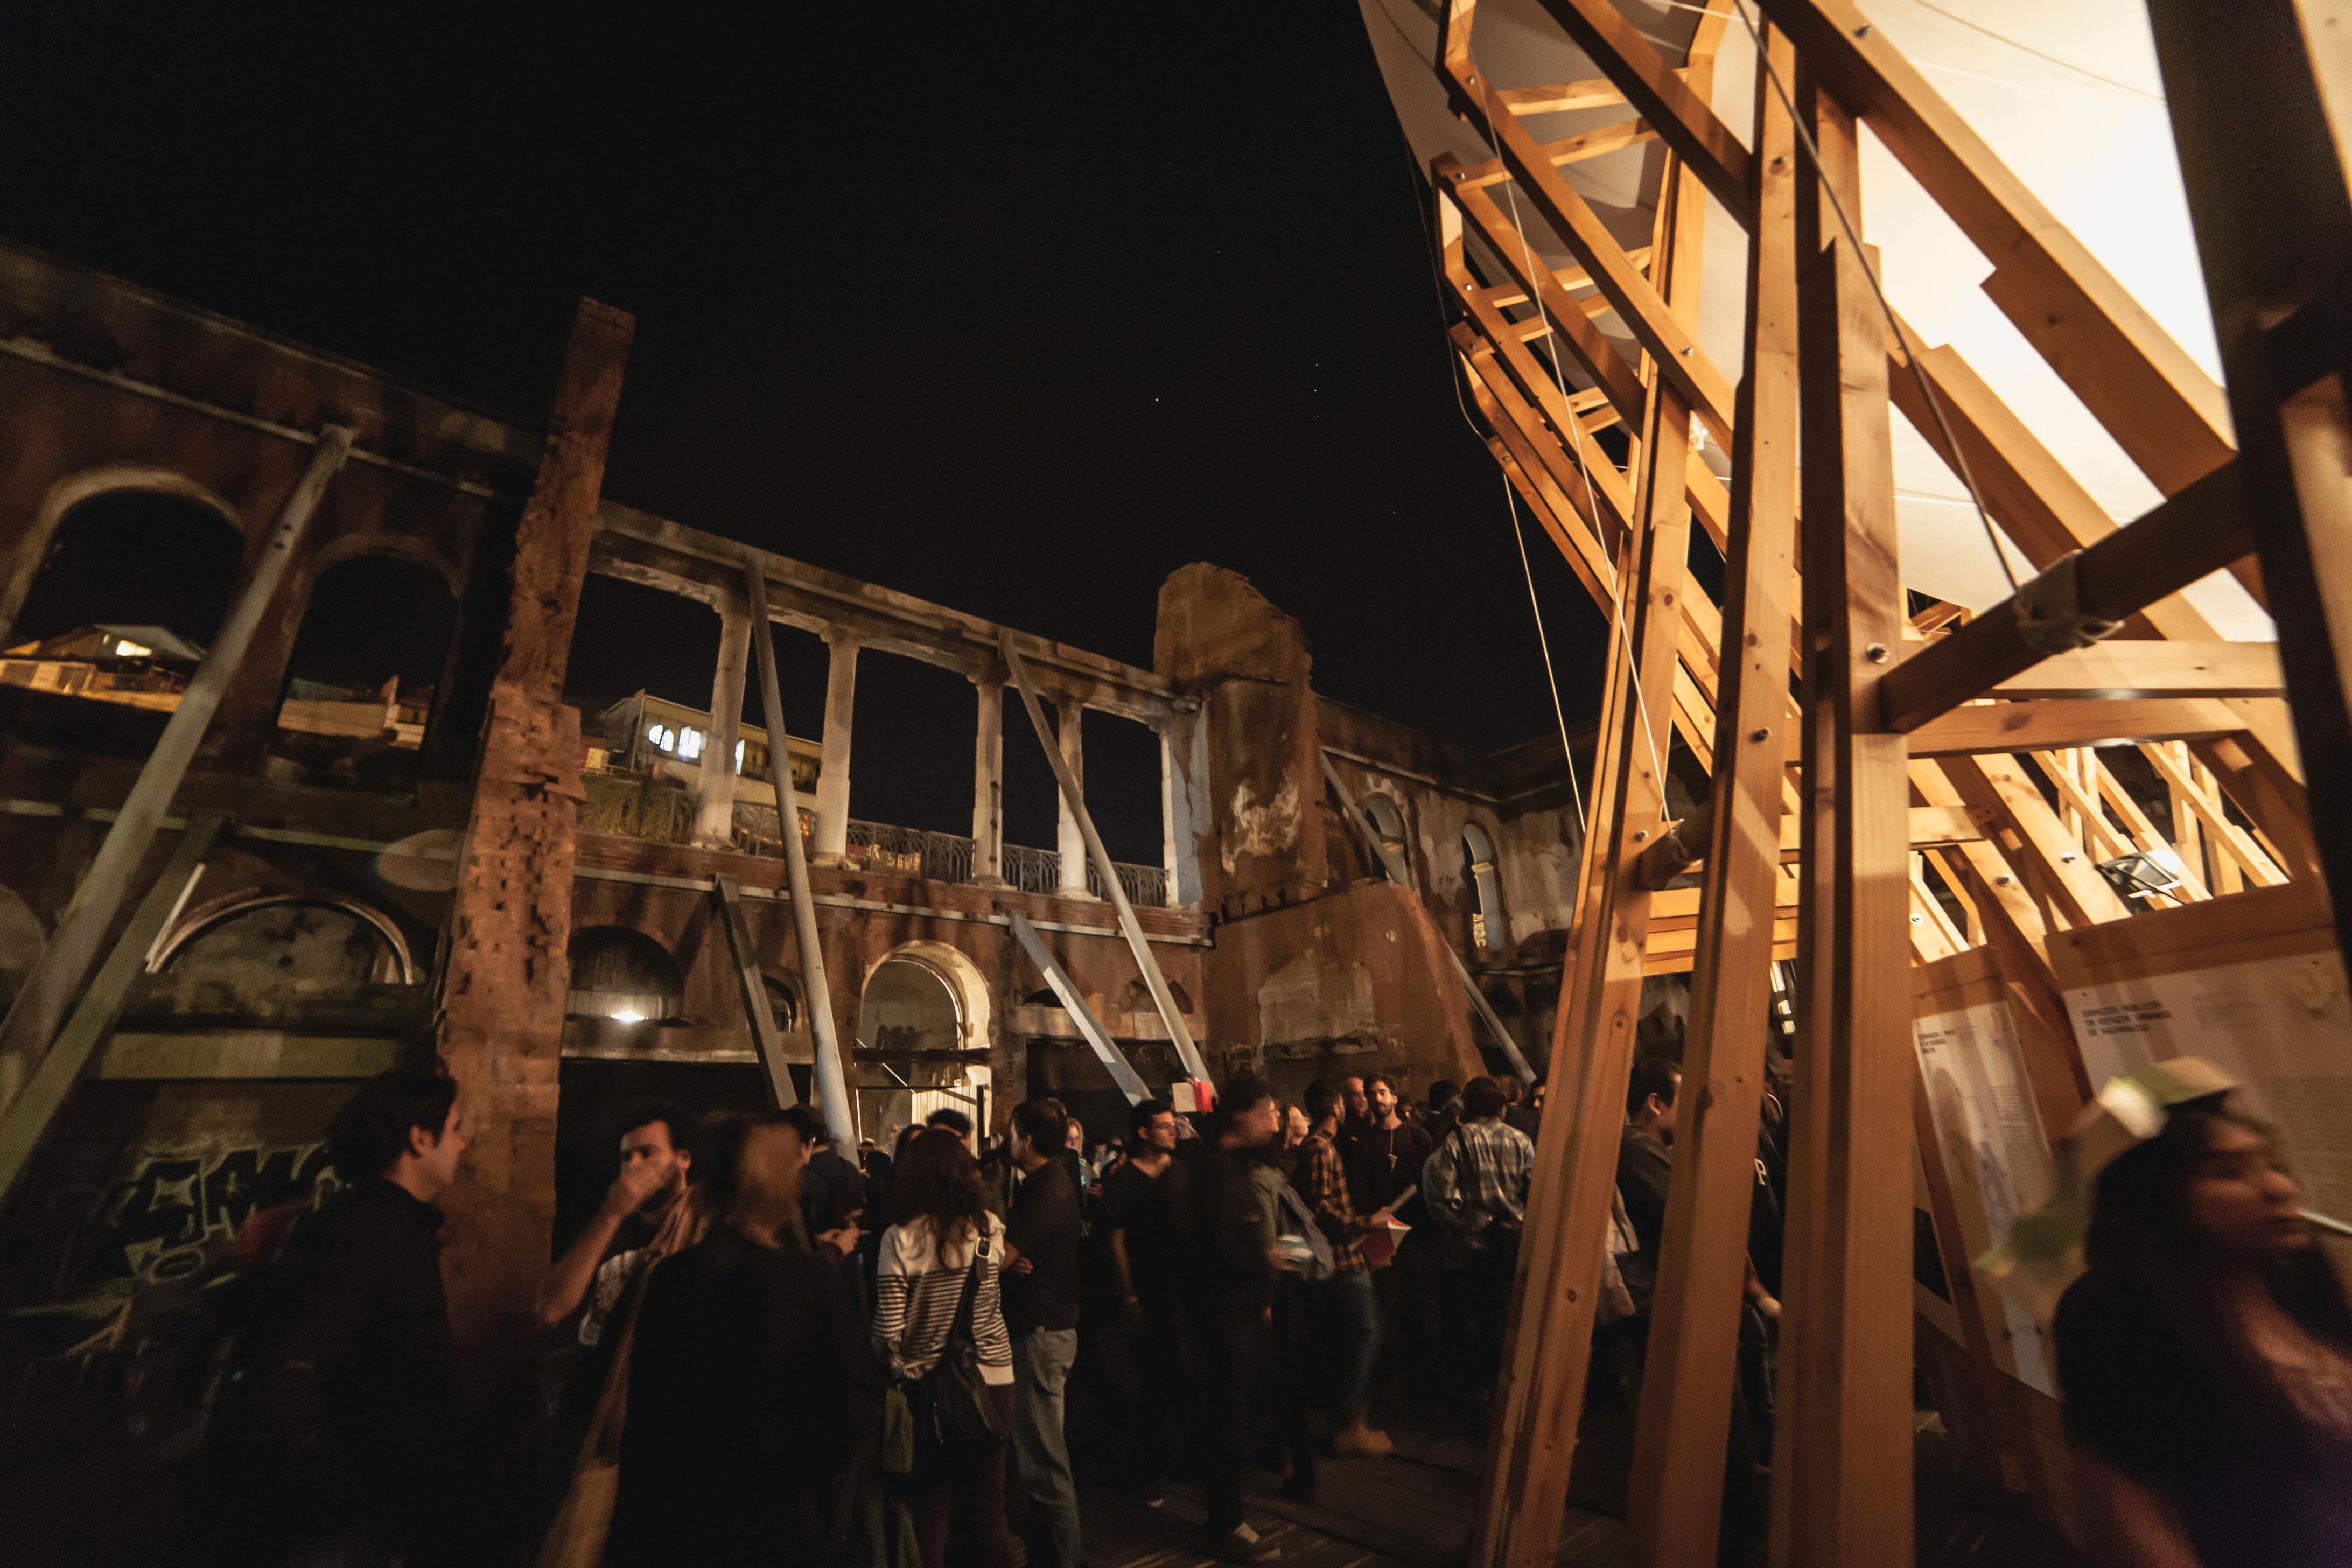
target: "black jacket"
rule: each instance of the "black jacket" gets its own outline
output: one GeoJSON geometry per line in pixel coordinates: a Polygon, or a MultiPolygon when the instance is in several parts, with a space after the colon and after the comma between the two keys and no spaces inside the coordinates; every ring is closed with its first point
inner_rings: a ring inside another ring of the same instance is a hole
{"type": "Polygon", "coordinates": [[[791,1240],[772,1249],[719,1231],[654,1267],[637,1317],[609,1564],[711,1565],[814,1562],[831,1531],[841,1482],[870,1430],[879,1389],[868,1333],[836,1268],[791,1240]]]}
{"type": "Polygon", "coordinates": [[[1006,1237],[1032,1265],[1030,1272],[1004,1276],[1003,1310],[1011,1333],[1016,1337],[1037,1330],[1055,1331],[1076,1329],[1078,1318],[1076,1265],[1083,1227],[1077,1189],[1064,1160],[1051,1159],[1023,1179],[1012,1201],[1006,1237]]]}
{"type": "Polygon", "coordinates": [[[258,1281],[216,1410],[208,1444],[242,1505],[230,1508],[238,1531],[295,1542],[329,1534],[352,1535],[404,1548],[422,1560],[438,1560],[437,1521],[455,1522],[469,1515],[468,1463],[440,1265],[442,1212],[378,1176],[348,1187],[298,1224],[280,1258],[258,1281]]]}

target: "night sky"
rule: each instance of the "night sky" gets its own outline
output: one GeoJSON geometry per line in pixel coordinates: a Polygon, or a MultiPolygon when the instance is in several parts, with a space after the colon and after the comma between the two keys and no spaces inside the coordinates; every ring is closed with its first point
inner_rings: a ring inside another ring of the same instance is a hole
{"type": "MultiPolygon", "coordinates": [[[[752,29],[690,7],[598,14],[117,5],[0,8],[0,232],[534,424],[541,419],[574,297],[590,293],[639,320],[605,490],[657,514],[1146,666],[1158,587],[1171,570],[1203,559],[1240,571],[1307,628],[1320,691],[1483,748],[1545,732],[1552,716],[1498,472],[1457,411],[1412,170],[1354,7],[1335,2],[1244,5],[789,8],[793,30],[752,29]]],[[[946,673],[868,652],[861,660],[853,813],[874,820],[965,831],[970,813],[971,688],[946,673]]],[[[636,688],[703,705],[718,627],[707,608],[593,581],[573,658],[572,696],[592,710],[636,688]]],[[[1157,747],[1139,727],[1088,716],[1088,790],[1115,857],[1158,861],[1157,747]]],[[[1571,725],[1592,710],[1602,623],[1530,521],[1527,524],[1571,725]]],[[[1008,837],[1052,845],[1052,784],[1024,723],[1008,703],[1008,837]]],[[[789,724],[814,733],[823,708],[823,647],[780,631],[789,724]]]]}

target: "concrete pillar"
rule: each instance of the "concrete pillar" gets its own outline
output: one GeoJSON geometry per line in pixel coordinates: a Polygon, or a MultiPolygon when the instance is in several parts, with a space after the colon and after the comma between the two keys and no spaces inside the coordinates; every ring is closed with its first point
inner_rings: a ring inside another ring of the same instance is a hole
{"type": "MultiPolygon", "coordinates": [[[[1087,848],[1070,802],[1057,795],[1058,893],[1070,898],[1090,898],[1087,885],[1087,848]]],[[[1074,699],[1056,699],[1058,745],[1072,777],[1083,795],[1083,766],[1081,731],[1082,705],[1074,699]]]]}
{"type": "Polygon", "coordinates": [[[845,857],[850,801],[850,761],[858,641],[848,632],[835,626],[822,634],[831,655],[824,723],[820,773],[815,794],[814,851],[812,863],[821,866],[839,866],[845,857]]]}
{"type": "Polygon", "coordinates": [[[749,615],[736,598],[720,609],[721,634],[711,700],[711,719],[700,761],[693,840],[697,845],[724,848],[731,845],[736,777],[735,752],[740,735],[740,715],[753,627],[749,615]]]}
{"type": "Polygon", "coordinates": [[[972,837],[974,846],[971,872],[974,881],[985,885],[1002,884],[1003,816],[1003,682],[976,679],[977,711],[972,837]]]}

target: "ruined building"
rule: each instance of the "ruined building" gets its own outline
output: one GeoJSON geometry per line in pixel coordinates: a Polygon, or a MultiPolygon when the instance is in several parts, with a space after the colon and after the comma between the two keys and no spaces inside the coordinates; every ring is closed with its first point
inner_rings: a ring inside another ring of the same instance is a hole
{"type": "MultiPolygon", "coordinates": [[[[828,646],[824,731],[787,745],[852,1126],[874,1138],[940,1104],[963,1105],[997,1128],[1024,1095],[1059,1093],[1098,1132],[1118,1127],[1126,1100],[1013,926],[1031,926],[1085,1008],[1155,1091],[1185,1074],[1066,802],[1054,846],[1003,841],[1003,748],[1037,746],[991,623],[597,498],[601,443],[556,416],[560,440],[30,249],[0,248],[0,1002],[18,1003],[173,715],[205,684],[224,626],[153,626],[114,594],[128,553],[231,606],[268,566],[274,535],[334,429],[351,432],[224,682],[200,742],[97,940],[89,982],[39,1035],[12,1034],[0,1061],[13,1141],[0,1256],[1,1389],[32,1405],[131,1388],[166,1430],[194,1409],[211,1363],[197,1306],[245,1217],[327,1180],[320,1131],[353,1079],[439,1056],[466,1084],[480,1136],[452,1208],[449,1288],[460,1341],[484,1367],[519,1365],[531,1281],[557,1235],[608,1180],[609,1118],[648,1092],[719,1108],[820,1093],[819,1039],[790,901],[766,730],[735,721],[758,679],[745,566],[760,571],[771,619],[828,646]],[[968,835],[860,820],[848,767],[856,706],[859,662],[887,656],[955,670],[971,681],[973,788],[968,835]],[[583,570],[700,601],[719,621],[719,662],[698,709],[640,693],[584,716],[558,700],[583,570]],[[358,596],[397,602],[403,641],[369,668],[318,668],[304,650],[358,596]],[[32,1115],[46,1053],[72,1047],[80,1065],[32,1115]]],[[[1548,1046],[1580,833],[1556,736],[1487,757],[1317,695],[1303,629],[1234,573],[1201,563],[1164,584],[1150,669],[1013,632],[1076,776],[1083,710],[1150,727],[1161,754],[1160,862],[1113,868],[1212,1077],[1255,1068],[1288,1094],[1333,1068],[1388,1067],[1413,1089],[1509,1065],[1496,1026],[1539,1064],[1548,1046]],[[1378,828],[1378,846],[1350,826],[1334,777],[1378,828]],[[1475,1014],[1458,958],[1495,1022],[1475,1014]]],[[[564,382],[612,400],[628,323],[587,313],[564,382]]]]}

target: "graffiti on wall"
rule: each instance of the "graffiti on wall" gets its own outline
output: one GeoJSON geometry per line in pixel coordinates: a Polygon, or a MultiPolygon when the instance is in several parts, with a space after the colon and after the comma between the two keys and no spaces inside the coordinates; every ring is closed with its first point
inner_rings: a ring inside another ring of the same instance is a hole
{"type": "Polygon", "coordinates": [[[157,1152],[142,1160],[129,1180],[115,1184],[98,1211],[98,1232],[109,1250],[118,1250],[125,1271],[145,1283],[163,1283],[195,1272],[222,1251],[252,1213],[299,1198],[321,1196],[320,1180],[332,1181],[324,1142],[286,1148],[247,1145],[209,1152],[157,1152]]]}

